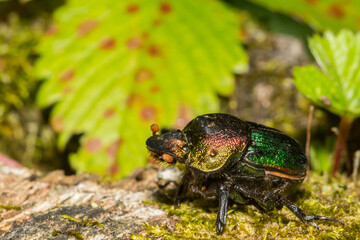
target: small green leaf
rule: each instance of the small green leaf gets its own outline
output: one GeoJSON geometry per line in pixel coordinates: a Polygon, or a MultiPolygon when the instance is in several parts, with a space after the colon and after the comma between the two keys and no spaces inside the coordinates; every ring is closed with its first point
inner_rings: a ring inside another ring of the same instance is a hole
{"type": "Polygon", "coordinates": [[[338,115],[350,118],[360,117],[360,100],[359,96],[360,88],[360,33],[355,34],[347,30],[343,30],[337,36],[330,32],[326,32],[323,37],[316,35],[309,39],[309,47],[317,62],[320,68],[320,70],[314,66],[298,67],[294,68],[294,83],[300,92],[316,104],[325,108],[338,115]]]}
{"type": "Polygon", "coordinates": [[[313,142],[310,147],[310,161],[311,169],[316,172],[321,173],[326,173],[330,172],[331,168],[331,158],[332,150],[334,143],[334,139],[328,138],[327,138],[325,142],[326,143],[313,142]]]}

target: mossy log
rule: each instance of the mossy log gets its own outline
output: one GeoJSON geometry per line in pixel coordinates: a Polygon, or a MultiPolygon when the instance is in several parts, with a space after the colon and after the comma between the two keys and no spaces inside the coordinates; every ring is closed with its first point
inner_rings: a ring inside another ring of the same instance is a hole
{"type": "Polygon", "coordinates": [[[159,169],[149,167],[135,171],[130,177],[120,181],[105,181],[97,176],[89,174],[82,174],[74,176],[65,176],[60,170],[44,175],[38,172],[24,168],[17,168],[2,166],[0,170],[0,203],[2,208],[0,212],[0,239],[141,239],[192,239],[196,238],[201,239],[360,239],[360,191],[358,185],[344,177],[332,178],[314,175],[308,178],[291,200],[295,202],[309,214],[315,214],[338,218],[345,222],[345,227],[331,222],[319,222],[320,231],[309,225],[305,225],[286,208],[265,213],[250,205],[246,206],[232,204],[228,210],[228,221],[223,235],[217,235],[215,229],[215,222],[217,211],[216,203],[193,200],[183,202],[179,209],[174,209],[171,202],[176,187],[173,181],[168,184],[163,179],[159,179],[159,169]],[[14,206],[18,208],[6,208],[6,206],[14,206]]]}

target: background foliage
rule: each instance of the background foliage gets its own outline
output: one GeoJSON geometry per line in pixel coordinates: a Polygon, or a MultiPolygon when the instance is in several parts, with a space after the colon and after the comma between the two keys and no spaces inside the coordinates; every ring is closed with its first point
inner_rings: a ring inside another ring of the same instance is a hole
{"type": "Polygon", "coordinates": [[[291,1],[283,0],[275,0],[271,1],[263,0],[250,0],[253,2],[275,11],[290,15],[306,22],[316,29],[322,31],[327,30],[331,30],[336,32],[344,28],[354,31],[360,30],[360,2],[356,0],[341,1],[337,0],[289,0],[291,1]]]}
{"type": "Polygon", "coordinates": [[[325,32],[323,37],[316,35],[309,39],[309,47],[320,68],[313,66],[300,67],[294,68],[294,82],[299,91],[316,104],[340,116],[341,120],[339,124],[337,141],[334,148],[333,159],[333,175],[339,170],[342,157],[344,150],[346,153],[346,167],[349,174],[352,172],[352,153],[348,152],[347,142],[352,122],[355,118],[360,116],[360,99],[358,93],[360,89],[360,34],[355,34],[348,30],[342,30],[336,35],[331,32],[325,32]]]}
{"type": "MultiPolygon", "coordinates": [[[[290,34],[298,39],[307,39],[314,31],[319,33],[309,43],[310,48],[320,67],[311,66],[295,70],[295,82],[300,91],[319,105],[337,114],[344,114],[352,119],[358,116],[357,87],[351,88],[357,79],[354,69],[348,62],[357,61],[358,45],[352,36],[358,36],[347,31],[336,34],[342,27],[355,32],[359,27],[359,3],[355,1],[316,0],[266,1],[261,0],[241,1],[230,0],[218,1],[119,1],[7,0],[0,3],[0,152],[20,161],[27,166],[51,169],[60,167],[69,170],[67,164],[69,152],[75,152],[70,156],[72,167],[79,171],[91,171],[120,177],[136,166],[144,164],[147,153],[143,142],[150,134],[149,125],[156,121],[161,127],[180,128],[195,115],[215,111],[230,112],[245,119],[264,123],[281,129],[301,140],[306,119],[308,102],[299,97],[291,83],[290,68],[308,61],[303,50],[290,45],[280,33],[290,34]],[[239,78],[234,92],[233,72],[240,73],[247,70],[247,57],[240,45],[244,45],[251,58],[250,71],[239,78]],[[334,79],[340,83],[348,82],[345,91],[339,91],[338,84],[330,83],[334,79]],[[287,116],[289,106],[297,114],[290,114],[296,121],[287,116]],[[322,30],[333,30],[325,34],[325,39],[320,38],[322,30]],[[314,99],[308,93],[318,88],[314,99]],[[42,110],[35,105],[35,95],[42,110]],[[61,152],[54,146],[56,139],[61,152]],[[81,139],[79,148],[76,139],[81,139]],[[219,109],[219,98],[222,104],[219,109]]],[[[315,111],[313,135],[320,134],[322,142],[312,146],[312,160],[320,164],[312,164],[315,170],[327,172],[331,168],[327,155],[334,142],[329,129],[337,123],[337,117],[327,112],[315,111]]],[[[354,151],[360,147],[355,143],[360,138],[356,126],[350,132],[354,151]]]]}
{"type": "Polygon", "coordinates": [[[7,155],[19,160],[28,167],[34,167],[43,169],[50,168],[50,169],[64,167],[54,160],[57,152],[54,146],[55,141],[55,137],[50,127],[43,122],[41,111],[34,102],[38,81],[33,75],[33,64],[36,58],[35,47],[39,40],[42,33],[43,25],[41,22],[35,22],[31,24],[26,24],[22,23],[17,15],[11,13],[7,20],[7,24],[0,22],[0,128],[0,153],[7,155]]]}
{"type": "Polygon", "coordinates": [[[233,72],[240,73],[246,70],[247,58],[239,43],[238,26],[235,13],[220,1],[120,1],[109,0],[105,1],[68,1],[66,5],[58,9],[54,16],[54,24],[45,35],[38,49],[41,56],[36,65],[37,75],[46,79],[38,94],[38,102],[42,107],[55,104],[51,119],[52,126],[59,134],[59,145],[62,149],[73,134],[85,134],[81,139],[81,148],[70,159],[72,167],[79,171],[86,171],[115,176],[123,176],[136,166],[142,165],[145,159],[146,151],[143,143],[151,133],[149,129],[150,124],[155,122],[162,126],[181,127],[194,116],[206,112],[215,112],[219,110],[217,95],[229,95],[233,89],[233,72]]]}
{"type": "Polygon", "coordinates": [[[330,32],[325,32],[324,37],[316,35],[309,39],[309,47],[320,68],[313,66],[300,67],[294,68],[294,83],[300,92],[301,92],[315,103],[340,116],[344,116],[350,118],[360,117],[360,100],[359,96],[360,88],[360,34],[354,34],[350,31],[344,30],[335,35],[330,32]]]}

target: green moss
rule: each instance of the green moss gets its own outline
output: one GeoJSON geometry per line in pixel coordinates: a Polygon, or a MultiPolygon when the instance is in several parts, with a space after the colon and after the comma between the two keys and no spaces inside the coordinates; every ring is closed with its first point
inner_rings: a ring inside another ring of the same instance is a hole
{"type": "MultiPolygon", "coordinates": [[[[99,227],[104,227],[104,225],[97,221],[92,220],[86,217],[86,216],[81,219],[77,218],[67,215],[63,214],[65,215],[61,215],[61,217],[68,220],[69,221],[73,222],[82,227],[89,226],[93,226],[95,225],[99,227]]],[[[73,237],[77,240],[84,240],[80,232],[75,229],[69,228],[68,230],[64,231],[62,231],[54,230],[51,235],[53,236],[64,235],[68,236],[73,237]]]]}
{"type": "Polygon", "coordinates": [[[104,225],[97,221],[95,221],[86,217],[85,217],[81,220],[82,219],[75,218],[71,216],[67,215],[61,215],[61,217],[70,221],[72,221],[79,224],[81,226],[91,226],[95,225],[100,227],[104,227],[104,225]]]}
{"type": "Polygon", "coordinates": [[[175,215],[180,217],[180,221],[177,224],[177,229],[171,233],[163,226],[156,226],[146,225],[147,233],[147,237],[153,238],[170,239],[283,239],[360,239],[360,191],[358,187],[359,183],[351,183],[346,177],[342,176],[336,179],[325,176],[313,175],[304,182],[298,192],[294,195],[292,200],[308,214],[310,215],[314,214],[337,218],[341,220],[345,223],[345,227],[336,223],[324,221],[316,221],[321,229],[319,231],[312,226],[304,224],[293,214],[285,207],[281,210],[277,210],[267,213],[261,212],[253,206],[240,206],[234,205],[229,207],[227,223],[224,233],[221,235],[216,235],[215,225],[217,210],[217,206],[203,206],[201,201],[183,202],[179,209],[174,209],[172,205],[158,202],[153,202],[168,212],[170,216],[175,215]]]}
{"type": "Polygon", "coordinates": [[[6,205],[0,204],[0,211],[1,209],[10,210],[20,210],[23,209],[19,206],[11,205],[6,205]]]}
{"type": "Polygon", "coordinates": [[[53,231],[51,235],[53,236],[64,235],[68,236],[73,237],[77,240],[84,240],[84,239],[79,232],[72,230],[70,230],[66,232],[53,231]]]}

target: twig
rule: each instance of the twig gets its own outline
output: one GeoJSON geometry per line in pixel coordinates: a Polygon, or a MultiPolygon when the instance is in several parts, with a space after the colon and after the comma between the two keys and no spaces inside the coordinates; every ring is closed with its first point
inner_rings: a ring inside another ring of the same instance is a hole
{"type": "MultiPolygon", "coordinates": [[[[339,135],[338,135],[333,154],[332,159],[333,157],[333,168],[332,173],[333,177],[337,173],[341,166],[341,161],[343,154],[343,153],[345,149],[345,154],[347,154],[346,147],[346,141],[348,136],[352,121],[352,119],[349,119],[344,116],[342,116],[339,125],[339,135]]],[[[349,163],[348,165],[349,160],[347,160],[347,165],[348,175],[350,175],[350,170],[349,163]]]]}
{"type": "Polygon", "coordinates": [[[352,178],[355,183],[357,180],[358,172],[359,168],[360,156],[360,150],[357,150],[354,155],[354,165],[353,167],[352,178]]]}

